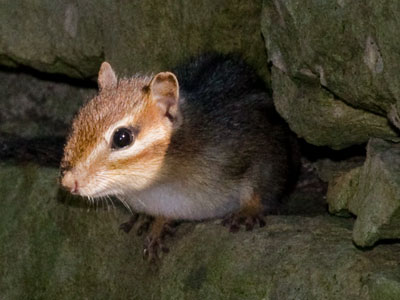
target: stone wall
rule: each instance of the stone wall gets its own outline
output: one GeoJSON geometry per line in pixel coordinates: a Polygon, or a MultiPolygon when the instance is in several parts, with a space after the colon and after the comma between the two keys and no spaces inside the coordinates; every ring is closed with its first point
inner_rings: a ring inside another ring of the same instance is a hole
{"type": "Polygon", "coordinates": [[[287,121],[295,132],[309,142],[316,145],[326,145],[336,149],[340,149],[356,144],[367,142],[370,137],[391,138],[397,137],[397,133],[386,117],[396,106],[400,96],[400,82],[397,77],[400,72],[400,45],[397,33],[400,23],[398,16],[400,5],[398,1],[314,1],[310,0],[272,1],[264,1],[261,25],[269,58],[273,65],[272,72],[272,83],[277,109],[287,121]]]}
{"type": "Polygon", "coordinates": [[[272,65],[272,87],[276,108],[297,134],[311,144],[341,149],[370,141],[367,151],[367,161],[361,169],[346,170],[331,180],[328,198],[331,212],[341,214],[345,211],[358,215],[354,235],[354,240],[358,246],[371,246],[380,239],[400,239],[398,228],[400,198],[397,183],[399,175],[395,163],[398,159],[398,137],[400,121],[397,110],[400,97],[400,44],[397,32],[400,27],[400,3],[396,1],[330,1],[295,0],[285,1],[264,1],[261,25],[269,60],[272,65]]]}
{"type": "Polygon", "coordinates": [[[351,241],[352,220],[328,216],[322,213],[312,216],[268,216],[266,227],[256,229],[252,232],[241,231],[236,234],[231,233],[217,221],[213,222],[180,224],[175,236],[167,240],[170,252],[162,257],[158,264],[152,265],[142,259],[142,248],[143,238],[132,232],[128,235],[118,229],[118,225],[129,217],[128,212],[109,203],[99,203],[93,206],[79,198],[74,198],[58,190],[56,183],[58,171],[53,168],[41,167],[36,164],[20,164],[0,162],[0,190],[2,194],[2,208],[0,212],[0,295],[2,299],[214,299],[296,299],[300,300],[317,299],[397,299],[400,291],[398,264],[400,245],[384,245],[367,252],[355,248],[351,241]]]}
{"type": "Polygon", "coordinates": [[[186,58],[206,51],[231,52],[239,52],[264,75],[268,76],[265,51],[259,25],[262,3],[258,1],[228,0],[183,1],[179,0],[109,1],[104,0],[94,1],[80,1],[44,0],[38,1],[20,0],[18,1],[1,1],[0,9],[0,64],[11,66],[25,65],[44,72],[65,74],[72,77],[85,78],[96,76],[101,62],[105,60],[110,61],[118,73],[128,75],[137,72],[151,72],[160,71],[172,66],[186,58]]]}
{"type": "Polygon", "coordinates": [[[400,298],[399,239],[400,212],[399,155],[398,141],[400,84],[397,79],[400,69],[400,45],[398,36],[400,5],[398,1],[297,0],[113,1],[8,0],[0,3],[0,196],[3,205],[0,214],[0,299],[67,299],[76,298],[133,299],[396,299],[400,298]],[[83,199],[70,197],[57,188],[58,164],[70,121],[79,107],[96,93],[95,79],[101,61],[108,60],[119,74],[126,76],[136,72],[149,73],[166,70],[189,57],[207,51],[241,54],[271,86],[277,110],[297,135],[312,145],[317,158],[303,159],[303,173],[297,188],[288,200],[287,215],[267,217],[267,227],[232,235],[216,221],[180,225],[176,236],[167,241],[171,250],[156,266],[142,260],[142,238],[122,233],[117,226],[129,216],[118,204],[105,203],[89,206],[83,199]],[[368,143],[366,159],[344,156],[338,150],[368,143]],[[322,180],[329,182],[327,197],[330,212],[347,218],[329,216],[325,209],[324,184],[313,175],[316,169],[322,180]],[[331,160],[324,156],[329,151],[331,160]]]}

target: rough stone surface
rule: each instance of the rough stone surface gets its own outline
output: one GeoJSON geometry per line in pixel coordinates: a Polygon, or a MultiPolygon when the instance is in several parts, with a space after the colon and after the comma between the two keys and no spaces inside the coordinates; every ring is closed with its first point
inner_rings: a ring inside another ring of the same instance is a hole
{"type": "Polygon", "coordinates": [[[58,190],[56,182],[58,170],[31,164],[24,165],[2,161],[0,165],[0,190],[2,197],[2,208],[0,214],[0,298],[7,299],[232,299],[398,299],[400,295],[399,264],[400,244],[380,245],[369,251],[361,251],[354,246],[351,240],[352,220],[322,215],[312,217],[298,216],[271,216],[267,218],[267,226],[252,232],[242,231],[233,235],[216,222],[181,224],[175,237],[169,240],[170,253],[164,256],[157,266],[152,266],[142,260],[142,238],[133,234],[128,235],[118,230],[118,225],[129,216],[120,207],[114,208],[110,203],[87,206],[83,199],[70,197],[58,190]]]}
{"type": "Polygon", "coordinates": [[[249,1],[239,0],[173,1],[33,1],[22,0],[0,2],[0,64],[13,68],[24,66],[53,74],[45,78],[11,72],[0,73],[0,80],[5,88],[0,90],[0,194],[2,208],[0,212],[0,299],[226,299],[400,299],[400,244],[376,241],[380,239],[398,239],[400,235],[399,161],[400,149],[398,145],[374,139],[369,143],[367,160],[363,166],[334,172],[321,172],[321,178],[329,181],[328,201],[331,212],[346,216],[357,215],[357,219],[333,217],[324,212],[325,204],[320,193],[325,190],[324,184],[316,194],[313,181],[306,183],[302,193],[296,193],[288,199],[287,215],[267,217],[267,227],[232,235],[216,221],[180,225],[176,235],[167,242],[171,250],[155,267],[142,260],[143,237],[122,233],[117,226],[130,216],[119,204],[104,200],[90,205],[80,198],[74,198],[57,189],[57,168],[44,167],[58,165],[62,143],[72,116],[81,104],[96,92],[92,87],[56,77],[54,72],[72,77],[94,79],[101,61],[108,59],[119,74],[128,75],[137,72],[154,72],[166,69],[190,56],[210,50],[226,53],[237,51],[268,80],[267,57],[260,31],[259,18],[262,13],[262,29],[272,68],[272,85],[277,108],[296,133],[311,143],[338,149],[365,142],[372,137],[392,139],[397,135],[385,116],[396,126],[400,127],[399,41],[398,35],[400,3],[393,1],[299,0],[249,1]],[[365,247],[376,244],[374,248],[362,250],[352,243],[365,247]]]}
{"type": "Polygon", "coordinates": [[[93,96],[96,92],[94,84],[90,85],[81,82],[73,81],[64,78],[55,82],[54,77],[44,76],[39,78],[33,74],[29,74],[20,72],[14,72],[10,71],[0,71],[0,81],[4,87],[0,91],[0,101],[1,105],[0,114],[0,140],[2,136],[25,138],[57,136],[64,137],[68,132],[72,118],[82,104],[93,96]]]}
{"type": "Polygon", "coordinates": [[[272,81],[276,104],[279,111],[288,122],[293,130],[308,141],[316,145],[326,145],[337,149],[368,141],[370,137],[388,138],[395,135],[386,118],[400,98],[400,83],[397,79],[400,72],[400,45],[397,30],[400,25],[397,15],[400,11],[400,2],[391,0],[383,1],[347,1],[277,0],[273,1],[263,0],[262,29],[269,58],[275,68],[272,81]]]}
{"type": "MultiPolygon", "coordinates": [[[[359,178],[362,167],[357,167],[343,174],[339,174],[329,182],[327,194],[327,200],[329,207],[329,212],[337,215],[349,216],[349,203],[353,203],[356,195],[359,188],[359,178]]],[[[356,207],[354,210],[358,210],[356,207]]]]}
{"type": "Polygon", "coordinates": [[[135,72],[157,72],[173,66],[184,59],[207,51],[230,52],[239,52],[266,77],[268,77],[267,62],[259,25],[262,2],[254,0],[225,0],[187,1],[173,0],[169,1],[157,0],[135,1],[76,1],[49,0],[31,1],[27,0],[11,1],[0,2],[0,64],[11,66],[24,65],[46,72],[66,74],[73,77],[91,77],[97,75],[100,63],[104,60],[109,60],[118,72],[129,75],[135,72]]]}
{"type": "Polygon", "coordinates": [[[400,144],[396,144],[378,139],[372,139],[369,143],[367,149],[367,158],[365,164],[361,167],[356,168],[335,178],[330,183],[328,190],[327,198],[331,212],[341,214],[348,211],[357,216],[353,232],[353,239],[356,244],[363,247],[374,245],[378,240],[385,239],[400,239],[400,183],[398,174],[400,174],[400,144]]]}

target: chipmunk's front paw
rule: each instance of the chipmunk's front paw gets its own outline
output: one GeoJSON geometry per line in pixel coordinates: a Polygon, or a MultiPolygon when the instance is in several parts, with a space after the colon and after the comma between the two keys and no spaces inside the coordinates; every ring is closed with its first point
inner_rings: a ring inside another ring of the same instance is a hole
{"type": "Polygon", "coordinates": [[[128,221],[121,224],[120,223],[119,229],[124,231],[125,233],[129,233],[134,225],[138,219],[140,215],[137,213],[133,213],[129,220],[128,221]]]}
{"type": "Polygon", "coordinates": [[[247,214],[240,212],[236,213],[234,213],[224,218],[222,222],[222,226],[229,227],[229,231],[234,233],[239,231],[240,227],[244,224],[246,231],[251,231],[257,223],[260,227],[264,227],[266,224],[262,213],[254,214],[247,214]]]}
{"type": "Polygon", "coordinates": [[[143,258],[153,263],[157,261],[160,257],[159,255],[161,252],[166,253],[170,252],[168,247],[164,245],[163,238],[159,237],[154,237],[150,235],[146,237],[144,244],[143,254],[143,258]]]}
{"type": "Polygon", "coordinates": [[[168,253],[169,249],[164,243],[166,235],[173,236],[175,232],[175,228],[173,228],[172,222],[168,221],[164,218],[158,217],[153,222],[151,230],[145,239],[144,246],[143,254],[143,258],[153,263],[160,259],[160,253],[168,253]]]}
{"type": "Polygon", "coordinates": [[[129,233],[136,224],[136,233],[139,237],[140,236],[145,232],[147,232],[154,219],[153,217],[141,214],[135,213],[134,213],[127,222],[120,224],[119,229],[125,231],[123,232],[129,233]]]}

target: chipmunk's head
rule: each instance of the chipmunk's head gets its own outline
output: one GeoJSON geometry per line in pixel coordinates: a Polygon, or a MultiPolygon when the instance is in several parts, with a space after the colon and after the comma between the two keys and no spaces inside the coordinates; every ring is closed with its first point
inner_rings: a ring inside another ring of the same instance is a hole
{"type": "Polygon", "coordinates": [[[61,184],[71,192],[82,196],[95,197],[117,194],[123,194],[131,190],[140,190],[152,184],[157,178],[163,163],[173,130],[180,118],[178,103],[179,97],[179,86],[175,75],[169,72],[159,73],[153,77],[134,77],[130,79],[118,80],[109,63],[105,62],[101,66],[98,78],[99,94],[82,108],[73,122],[72,129],[64,150],[64,155],[61,165],[61,184]]]}

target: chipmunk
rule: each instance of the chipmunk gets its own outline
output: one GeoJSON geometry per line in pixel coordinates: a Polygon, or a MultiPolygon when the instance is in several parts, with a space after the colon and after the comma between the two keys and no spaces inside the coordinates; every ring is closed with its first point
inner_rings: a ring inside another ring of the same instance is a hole
{"type": "MultiPolygon", "coordinates": [[[[157,255],[158,249],[164,249],[162,238],[172,220],[200,220],[225,217],[224,224],[229,225],[231,231],[237,231],[242,223],[249,231],[255,224],[264,225],[263,214],[276,206],[288,185],[290,174],[296,172],[293,146],[289,131],[275,110],[272,99],[267,92],[263,82],[250,67],[240,60],[220,55],[205,55],[169,72],[162,72],[152,76],[134,76],[130,78],[118,79],[110,64],[105,61],[101,66],[98,77],[99,94],[81,109],[72,124],[72,129],[66,144],[61,165],[61,184],[73,194],[94,198],[114,195],[130,207],[133,211],[153,216],[154,220],[144,249],[152,256],[157,255]]],[[[123,225],[128,232],[136,218],[132,221],[123,225]]]]}

